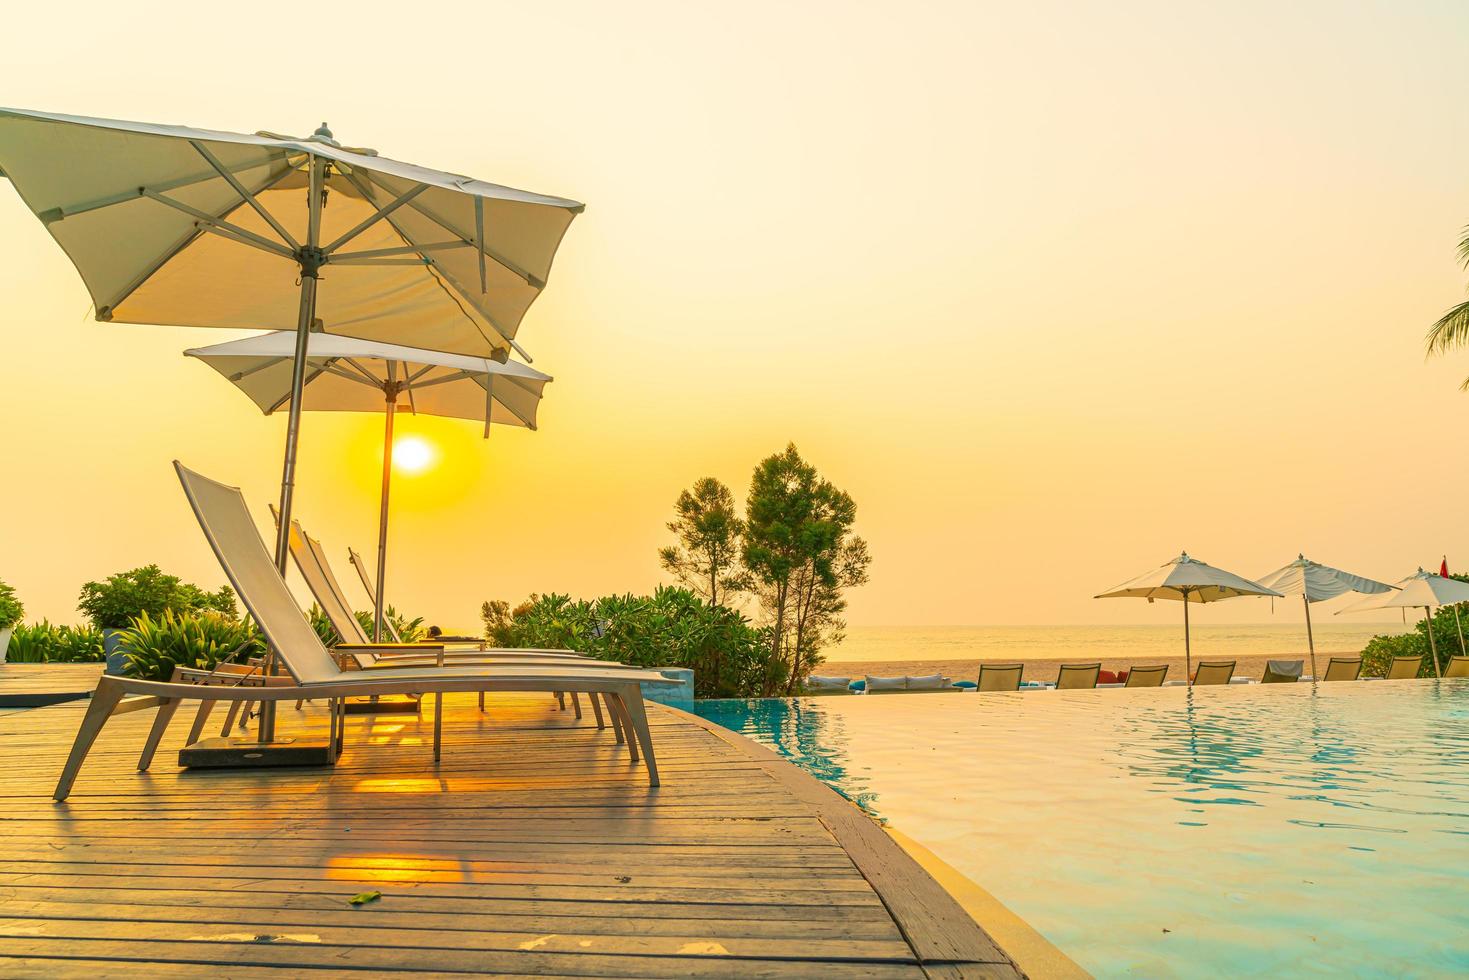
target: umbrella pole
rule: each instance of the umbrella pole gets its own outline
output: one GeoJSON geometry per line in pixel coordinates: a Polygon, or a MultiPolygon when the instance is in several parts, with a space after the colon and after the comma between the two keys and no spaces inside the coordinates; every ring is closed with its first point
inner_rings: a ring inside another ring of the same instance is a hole
{"type": "Polygon", "coordinates": [[[373,642],[382,643],[385,601],[385,588],[386,548],[393,449],[393,432],[396,409],[396,392],[391,392],[387,400],[385,414],[384,452],[380,509],[380,521],[377,558],[373,642]]]}
{"type": "Polygon", "coordinates": [[[1189,600],[1185,591],[1183,604],[1184,608],[1185,641],[1186,655],[1186,681],[1188,686],[1191,687],[1193,683],[1193,674],[1191,666],[1190,628],[1189,623],[1189,600]]]}
{"type": "MultiPolygon", "coordinates": [[[[315,318],[318,270],[323,258],[319,246],[321,213],[325,163],[322,158],[312,155],[308,180],[308,239],[297,255],[300,266],[301,289],[288,416],[275,558],[277,567],[284,577],[287,568],[297,448],[310,334],[315,318]]],[[[257,739],[262,743],[274,741],[276,701],[267,701],[262,704],[257,739]]],[[[273,655],[267,669],[272,675],[276,670],[273,655]]]]}
{"type": "Polygon", "coordinates": [[[1441,678],[1442,676],[1436,651],[1436,645],[1433,632],[1433,627],[1432,616],[1430,607],[1425,607],[1425,622],[1429,640],[1431,655],[1436,677],[1441,678]]]}
{"type": "Polygon", "coordinates": [[[1469,656],[1469,651],[1465,647],[1465,639],[1462,627],[1459,610],[1457,605],[1453,606],[1461,651],[1461,655],[1469,656]]]}
{"type": "Polygon", "coordinates": [[[1303,600],[1305,604],[1305,618],[1307,630],[1313,681],[1318,680],[1319,676],[1316,663],[1314,647],[1314,640],[1310,612],[1310,601],[1308,596],[1303,594],[1303,600]]]}

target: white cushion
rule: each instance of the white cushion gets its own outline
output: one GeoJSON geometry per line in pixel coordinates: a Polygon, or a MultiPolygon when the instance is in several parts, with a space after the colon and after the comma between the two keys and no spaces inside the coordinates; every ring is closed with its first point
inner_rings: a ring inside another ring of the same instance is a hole
{"type": "Polygon", "coordinates": [[[905,678],[907,690],[932,690],[941,689],[946,686],[946,679],[940,674],[921,676],[909,676],[905,678]]]}
{"type": "Polygon", "coordinates": [[[833,676],[811,675],[806,679],[806,687],[813,689],[827,690],[848,688],[851,682],[851,678],[833,676]]]}
{"type": "Polygon", "coordinates": [[[877,677],[865,675],[865,685],[867,691],[879,690],[888,691],[906,689],[906,677],[877,677]]]}

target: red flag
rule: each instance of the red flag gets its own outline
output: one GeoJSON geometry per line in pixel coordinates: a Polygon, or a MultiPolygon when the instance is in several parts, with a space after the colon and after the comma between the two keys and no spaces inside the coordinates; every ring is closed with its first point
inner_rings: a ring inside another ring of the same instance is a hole
{"type": "Polygon", "coordinates": [[[1449,577],[1449,573],[1446,561],[1446,555],[1441,564],[1440,575],[1445,578],[1449,577]]]}

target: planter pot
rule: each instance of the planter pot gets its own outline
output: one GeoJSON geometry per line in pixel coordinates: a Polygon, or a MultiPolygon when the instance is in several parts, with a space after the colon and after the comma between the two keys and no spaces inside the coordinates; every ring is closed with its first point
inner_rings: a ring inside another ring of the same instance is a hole
{"type": "Polygon", "coordinates": [[[6,661],[7,650],[13,631],[13,627],[0,628],[0,664],[6,661]]]}
{"type": "Polygon", "coordinates": [[[122,675],[125,671],[125,659],[126,649],[122,644],[123,630],[104,628],[102,632],[106,664],[105,673],[112,675],[122,675]]]}

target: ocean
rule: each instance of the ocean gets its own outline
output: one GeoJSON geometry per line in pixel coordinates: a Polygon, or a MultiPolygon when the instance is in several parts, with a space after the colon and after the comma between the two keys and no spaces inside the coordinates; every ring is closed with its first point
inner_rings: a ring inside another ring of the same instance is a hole
{"type": "MultiPolygon", "coordinates": [[[[1182,623],[1170,625],[849,627],[844,643],[823,651],[828,662],[886,662],[984,659],[1015,660],[1085,656],[1090,659],[1122,658],[1145,659],[1182,656],[1183,648],[1182,623]]],[[[1191,633],[1194,658],[1236,658],[1274,655],[1307,650],[1304,624],[1194,624],[1191,633]]],[[[1407,623],[1312,623],[1318,653],[1358,653],[1374,635],[1404,633],[1413,627],[1407,623]]]]}

